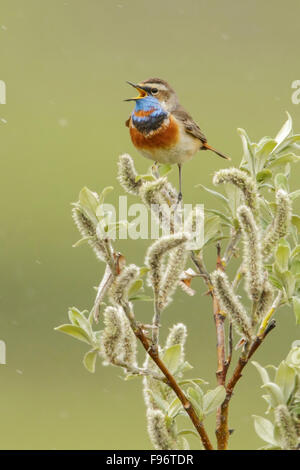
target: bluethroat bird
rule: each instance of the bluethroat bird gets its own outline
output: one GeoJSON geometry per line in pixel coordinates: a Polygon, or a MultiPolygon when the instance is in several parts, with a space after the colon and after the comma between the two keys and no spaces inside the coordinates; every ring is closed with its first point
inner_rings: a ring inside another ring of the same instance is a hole
{"type": "Polygon", "coordinates": [[[230,160],[230,158],[208,145],[206,137],[187,111],[182,107],[174,90],[166,81],[158,78],[151,78],[137,84],[126,82],[137,89],[139,93],[138,97],[125,100],[126,101],[135,101],[135,107],[129,118],[126,122],[126,126],[129,127],[131,138],[134,145],[145,157],[163,164],[177,164],[179,169],[179,191],[178,200],[182,200],[182,164],[190,159],[199,150],[210,150],[223,158],[230,160]]]}

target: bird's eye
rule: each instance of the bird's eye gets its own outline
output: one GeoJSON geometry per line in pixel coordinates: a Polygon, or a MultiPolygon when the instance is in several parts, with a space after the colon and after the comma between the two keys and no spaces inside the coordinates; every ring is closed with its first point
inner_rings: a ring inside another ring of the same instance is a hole
{"type": "Polygon", "coordinates": [[[151,90],[151,94],[154,95],[156,95],[158,93],[158,89],[156,88],[152,88],[151,90]]]}

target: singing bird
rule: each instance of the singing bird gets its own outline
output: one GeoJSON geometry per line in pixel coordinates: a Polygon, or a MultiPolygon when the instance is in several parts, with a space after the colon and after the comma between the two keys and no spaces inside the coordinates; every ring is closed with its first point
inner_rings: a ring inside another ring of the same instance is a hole
{"type": "Polygon", "coordinates": [[[126,122],[126,126],[129,127],[131,139],[134,145],[143,156],[156,162],[163,164],[177,164],[179,169],[179,191],[178,200],[182,200],[182,164],[189,160],[199,150],[210,150],[223,158],[230,160],[231,159],[209,145],[205,136],[188,112],[182,107],[174,90],[166,81],[158,78],[151,78],[137,84],[126,82],[138,90],[139,96],[124,101],[135,101],[135,107],[129,118],[126,122]]]}

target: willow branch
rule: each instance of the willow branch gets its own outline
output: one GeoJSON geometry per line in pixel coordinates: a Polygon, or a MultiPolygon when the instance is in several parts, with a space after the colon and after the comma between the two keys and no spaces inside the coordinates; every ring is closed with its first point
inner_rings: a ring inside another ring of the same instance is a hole
{"type": "Polygon", "coordinates": [[[226,450],[228,446],[228,442],[230,434],[228,426],[228,419],[229,403],[233,394],[234,389],[237,383],[242,376],[242,372],[245,367],[253,355],[264,340],[266,336],[270,333],[276,325],[275,320],[272,320],[261,336],[257,336],[252,343],[247,352],[248,353],[243,352],[239,358],[238,362],[230,379],[226,387],[226,396],[224,401],[221,406],[221,426],[219,430],[218,450],[226,450]]]}
{"type": "Polygon", "coordinates": [[[125,303],[122,307],[129,321],[135,335],[141,343],[146,351],[164,375],[166,384],[173,390],[181,402],[183,407],[189,416],[199,435],[205,449],[208,450],[213,450],[213,447],[207,434],[203,424],[200,420],[195,410],[178,384],[173,376],[160,358],[157,349],[152,347],[152,342],[144,333],[140,326],[136,321],[133,313],[129,304],[125,303]]]}

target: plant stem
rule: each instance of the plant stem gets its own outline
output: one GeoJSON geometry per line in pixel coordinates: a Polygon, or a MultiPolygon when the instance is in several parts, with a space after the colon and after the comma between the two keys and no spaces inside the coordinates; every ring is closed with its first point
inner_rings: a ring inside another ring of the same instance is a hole
{"type": "Polygon", "coordinates": [[[254,340],[249,348],[248,352],[242,353],[234,370],[233,374],[226,387],[226,396],[224,401],[221,406],[221,414],[220,421],[221,425],[218,431],[218,450],[226,450],[228,447],[228,442],[230,434],[228,426],[228,419],[229,403],[231,399],[234,389],[237,383],[242,376],[242,372],[244,368],[247,364],[252,356],[268,334],[275,326],[275,321],[272,321],[268,326],[262,336],[257,336],[254,340]]]}
{"type": "MultiPolygon", "coordinates": [[[[231,359],[231,351],[232,347],[229,348],[229,355],[226,361],[225,333],[225,327],[224,323],[226,318],[220,310],[220,306],[218,301],[216,297],[212,291],[213,311],[216,328],[217,344],[217,370],[216,374],[218,386],[219,385],[225,386],[226,378],[227,373],[231,359]]],[[[222,409],[220,406],[217,411],[216,422],[216,433],[218,448],[222,439],[222,430],[224,425],[224,421],[225,417],[222,413],[222,409]]],[[[217,245],[217,260],[216,265],[217,269],[224,271],[224,265],[221,259],[221,250],[219,242],[217,245]]]]}
{"type": "Polygon", "coordinates": [[[175,393],[181,402],[185,410],[189,416],[197,431],[206,450],[213,450],[213,447],[207,434],[203,424],[200,420],[195,410],[185,395],[183,391],[177,383],[175,379],[160,358],[157,348],[153,348],[152,342],[147,337],[136,321],[129,304],[124,304],[122,306],[125,313],[130,322],[130,324],[135,335],[142,344],[146,351],[161,371],[165,377],[165,382],[175,393]]]}

